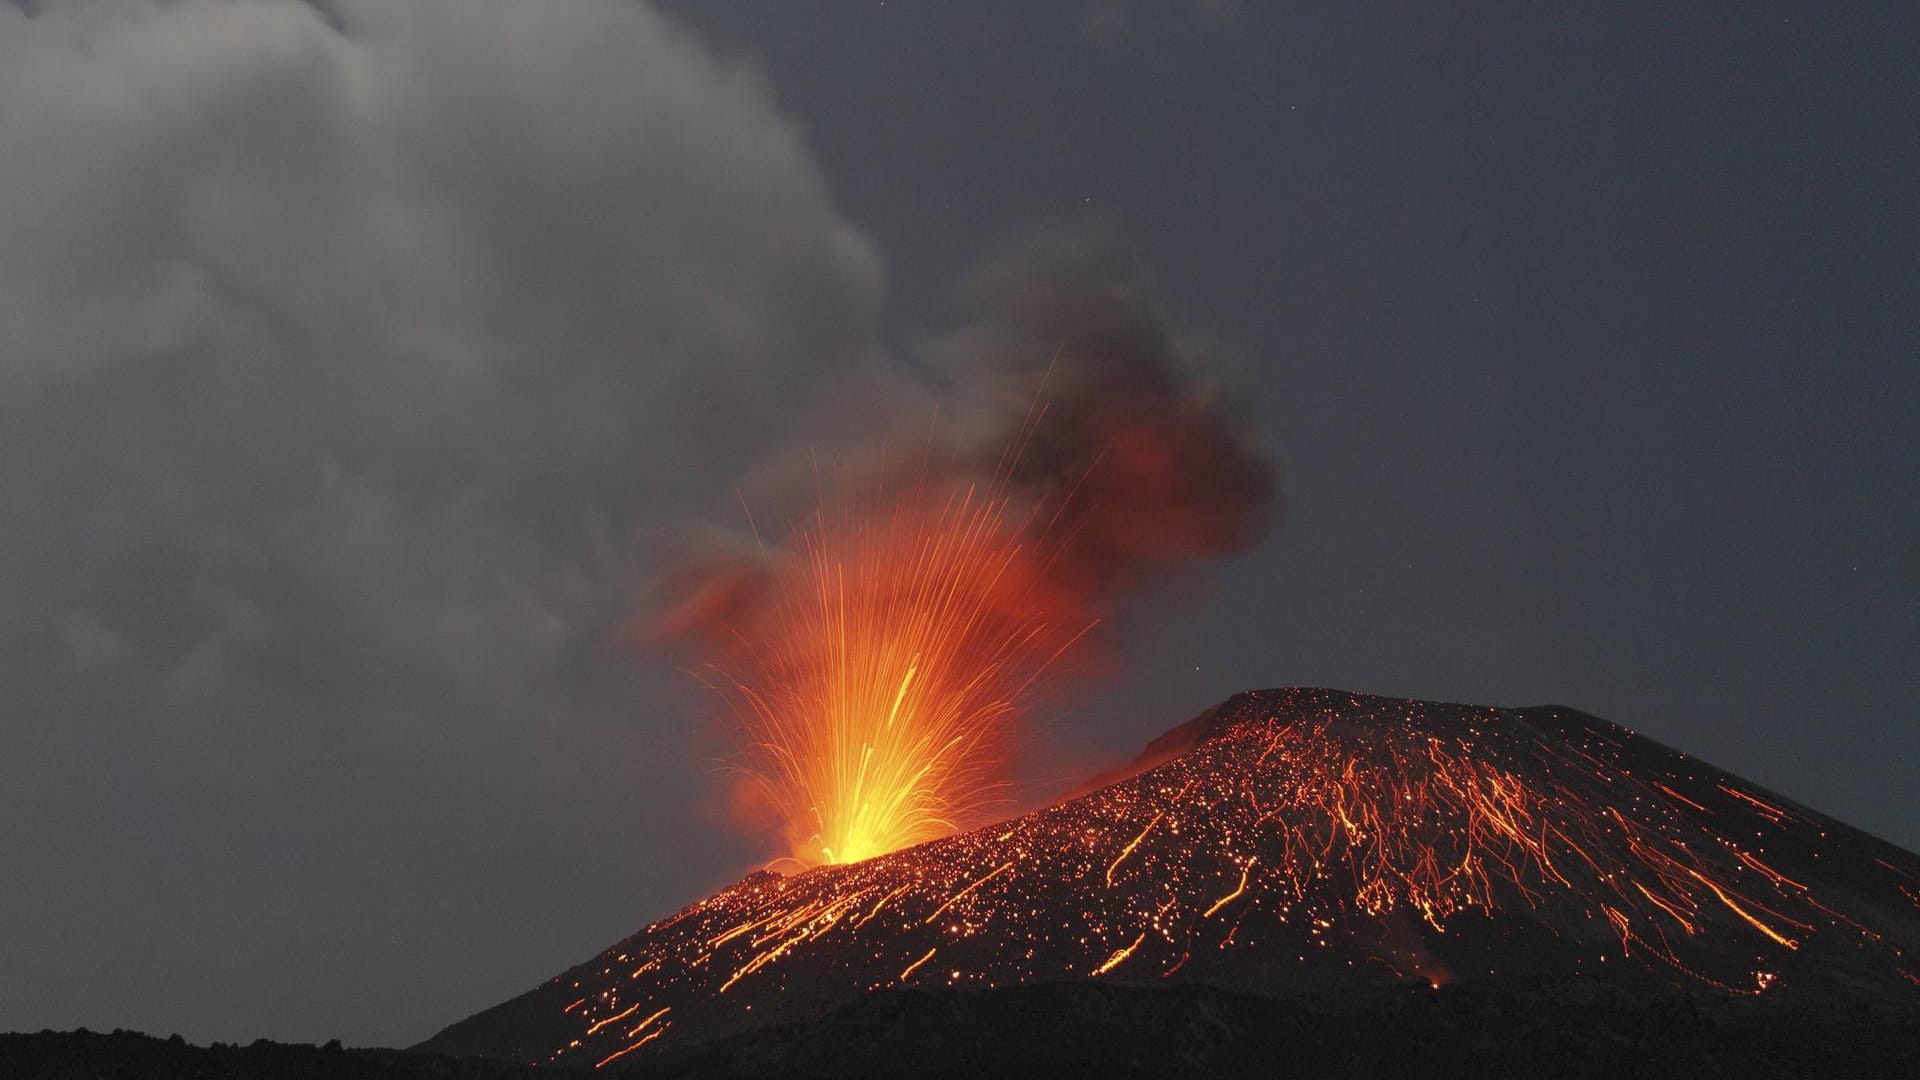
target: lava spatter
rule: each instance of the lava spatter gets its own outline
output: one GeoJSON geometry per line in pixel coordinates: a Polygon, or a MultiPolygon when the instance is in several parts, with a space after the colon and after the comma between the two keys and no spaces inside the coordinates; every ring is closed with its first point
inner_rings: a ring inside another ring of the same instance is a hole
{"type": "Polygon", "coordinates": [[[1419,979],[1439,983],[1509,973],[1648,979],[1754,996],[1834,977],[1920,993],[1920,911],[1914,902],[1920,859],[1612,724],[1562,708],[1498,710],[1293,689],[1240,695],[1188,727],[1188,749],[1147,771],[1015,820],[850,865],[823,866],[789,878],[763,871],[654,925],[542,987],[442,1032],[427,1049],[606,1065],[675,1039],[698,1040],[817,1013],[889,985],[986,987],[1059,980],[1187,981],[1252,992],[1419,979]]]}

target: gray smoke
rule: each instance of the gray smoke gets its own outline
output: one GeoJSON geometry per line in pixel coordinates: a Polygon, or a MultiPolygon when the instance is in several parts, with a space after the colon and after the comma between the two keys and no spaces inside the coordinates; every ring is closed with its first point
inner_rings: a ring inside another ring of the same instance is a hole
{"type": "MultiPolygon", "coordinates": [[[[644,647],[690,640],[698,658],[726,671],[749,670],[766,634],[779,632],[790,597],[806,589],[787,576],[799,559],[781,522],[810,522],[820,506],[830,521],[852,515],[892,516],[903,493],[920,503],[971,488],[1004,496],[1025,533],[1022,551],[1034,589],[996,598],[1014,609],[998,613],[1016,627],[1039,617],[1054,627],[1104,623],[1126,612],[1129,593],[1257,545],[1272,527],[1280,506],[1280,470],[1206,365],[1205,350],[1178,335],[1154,301],[1143,271],[1115,236],[1089,227],[1065,226],[1030,234],[996,254],[960,288],[960,328],[925,342],[916,352],[920,384],[889,383],[893,401],[866,403],[866,413],[896,418],[846,436],[824,458],[818,447],[786,452],[762,469],[747,501],[775,527],[752,537],[722,530],[693,536],[657,578],[632,627],[632,641],[644,647]]],[[[1100,634],[1076,646],[1075,667],[1098,666],[1100,634]]]]}
{"type": "MultiPolygon", "coordinates": [[[[225,1038],[312,1032],[309,1008],[364,1009],[331,1025],[349,1037],[400,1039],[384,1009],[476,931],[446,909],[520,849],[540,851],[587,813],[552,792],[553,820],[523,821],[490,785],[561,785],[596,725],[617,726],[634,695],[594,695],[606,631],[638,576],[631,533],[735,476],[829,373],[867,362],[883,277],[873,246],[837,214],[801,138],[753,69],[721,59],[642,5],[616,0],[534,4],[469,0],[83,0],[0,9],[0,491],[0,681],[9,697],[0,773],[0,840],[10,884],[0,891],[0,1026],[131,1025],[225,1038]]],[[[554,949],[532,931],[512,948],[554,949]]]]}
{"type": "Polygon", "coordinates": [[[1132,588],[1251,547],[1266,537],[1280,507],[1280,469],[1258,434],[1232,404],[1204,345],[1183,336],[1156,303],[1143,269],[1117,237],[1091,226],[1068,226],[1031,234],[996,255],[962,288],[962,303],[973,314],[965,328],[932,343],[925,356],[967,403],[958,407],[978,431],[958,460],[977,474],[999,466],[1004,449],[1018,442],[1008,484],[1023,500],[1043,507],[1057,574],[1100,607],[1132,588]],[[1029,421],[1035,402],[1044,411],[1029,421]]]}

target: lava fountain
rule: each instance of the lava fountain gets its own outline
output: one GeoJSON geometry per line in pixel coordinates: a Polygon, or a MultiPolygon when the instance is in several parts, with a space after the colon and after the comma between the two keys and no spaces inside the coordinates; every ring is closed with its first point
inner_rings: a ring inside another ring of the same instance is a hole
{"type": "MultiPolygon", "coordinates": [[[[785,856],[804,866],[856,862],[980,824],[1010,799],[1006,768],[1037,691],[1070,652],[1085,659],[1094,627],[1115,613],[1123,594],[1209,558],[1246,549],[1265,537],[1278,485],[1273,467],[1130,282],[1103,278],[1080,265],[1027,261],[1003,268],[987,289],[987,316],[933,350],[955,400],[945,404],[957,421],[945,439],[928,439],[915,468],[891,466],[885,450],[853,451],[827,472],[844,496],[825,491],[816,464],[813,502],[776,507],[791,524],[769,549],[756,527],[753,544],[705,545],[666,575],[644,624],[646,641],[693,644],[701,676],[728,701],[735,816],[779,837],[785,856]]],[[[907,442],[898,432],[884,432],[883,446],[907,442]]]]}
{"type": "Polygon", "coordinates": [[[769,569],[774,600],[747,634],[734,627],[710,644],[720,655],[709,667],[711,685],[730,699],[743,751],[735,767],[743,800],[783,822],[788,855],[804,864],[855,862],[946,834],[984,819],[1006,794],[1000,777],[1026,694],[1094,622],[1049,584],[1031,538],[1010,522],[1006,495],[971,487],[940,495],[920,485],[880,511],[818,509],[769,569]]]}

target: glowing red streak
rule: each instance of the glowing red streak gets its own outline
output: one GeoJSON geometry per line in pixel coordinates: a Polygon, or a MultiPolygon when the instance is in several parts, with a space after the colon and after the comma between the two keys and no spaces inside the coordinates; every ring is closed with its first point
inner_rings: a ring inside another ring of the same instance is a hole
{"type": "Polygon", "coordinates": [[[937,951],[937,947],[928,950],[925,954],[908,966],[899,974],[898,981],[903,983],[913,972],[932,958],[937,951]]]}
{"type": "Polygon", "coordinates": [[[1007,499],[971,486],[942,500],[919,488],[877,510],[852,502],[833,515],[822,509],[795,536],[790,550],[768,566],[779,600],[753,624],[718,633],[714,685],[731,699],[743,750],[741,799],[781,822],[790,856],[804,865],[857,862],[978,823],[1004,795],[998,778],[1010,732],[1032,687],[1094,623],[1045,578],[1045,556],[1008,515],[1007,499]]]}

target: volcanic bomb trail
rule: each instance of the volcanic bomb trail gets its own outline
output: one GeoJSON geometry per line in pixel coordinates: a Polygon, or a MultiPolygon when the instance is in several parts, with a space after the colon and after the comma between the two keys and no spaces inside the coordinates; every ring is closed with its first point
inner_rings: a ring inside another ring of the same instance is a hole
{"type": "Polygon", "coordinates": [[[1155,744],[1163,759],[1135,775],[1032,814],[855,864],[824,866],[791,877],[762,871],[645,929],[537,989],[443,1031],[423,1049],[602,1066],[637,1057],[662,1042],[708,1040],[761,1025],[815,1016],[889,987],[992,987],[1101,978],[1153,985],[1183,982],[1259,994],[1419,979],[1434,983],[1529,974],[1757,997],[1853,991],[1920,1002],[1920,858],[1605,721],[1563,708],[1501,709],[1394,700],[1319,689],[1244,693],[1155,744]]]}

